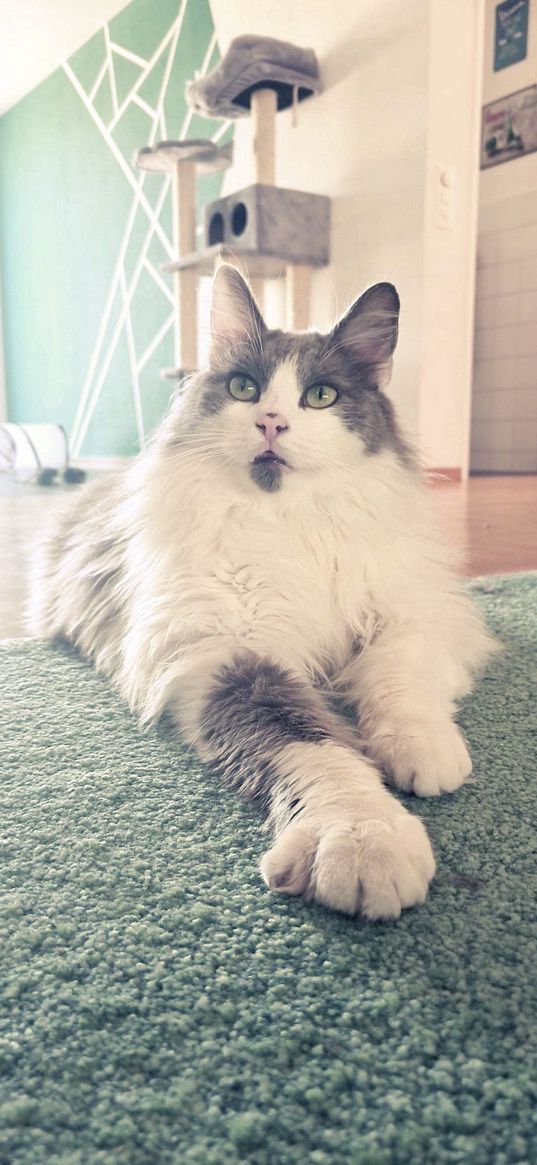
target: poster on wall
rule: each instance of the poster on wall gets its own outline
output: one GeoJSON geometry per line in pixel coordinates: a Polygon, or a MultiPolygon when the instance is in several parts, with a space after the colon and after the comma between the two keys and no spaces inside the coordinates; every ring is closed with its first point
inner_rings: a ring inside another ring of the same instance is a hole
{"type": "Polygon", "coordinates": [[[537,83],[482,107],[481,170],[528,154],[537,150],[537,83]]]}
{"type": "Polygon", "coordinates": [[[529,0],[505,0],[496,6],[495,19],[494,62],[494,72],[525,59],[527,54],[529,0]]]}

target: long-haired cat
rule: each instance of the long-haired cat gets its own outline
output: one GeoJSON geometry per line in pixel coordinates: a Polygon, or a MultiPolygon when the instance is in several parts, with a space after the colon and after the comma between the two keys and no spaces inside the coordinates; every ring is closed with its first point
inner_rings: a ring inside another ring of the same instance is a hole
{"type": "Polygon", "coordinates": [[[212,307],[212,341],[207,368],[195,375],[146,451],[116,475],[88,485],[50,538],[35,585],[33,627],[42,637],[66,637],[113,679],[132,708],[147,722],[169,711],[186,740],[237,789],[266,807],[275,840],[260,865],[270,888],[373,919],[390,918],[424,900],[436,865],[424,826],[385,787],[384,780],[419,797],[455,791],[471,773],[471,760],[452,715],[494,646],[452,570],[451,556],[438,540],[413,450],[400,430],[384,392],[397,339],[399,301],[389,283],[375,285],[359,298],[330,334],[292,334],[267,329],[245,282],[235,269],[224,264],[215,277],[212,307]]]}

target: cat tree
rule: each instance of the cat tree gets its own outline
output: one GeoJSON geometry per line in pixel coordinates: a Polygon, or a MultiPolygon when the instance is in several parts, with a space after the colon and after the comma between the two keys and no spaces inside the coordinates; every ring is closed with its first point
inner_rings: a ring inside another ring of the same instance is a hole
{"type": "Polygon", "coordinates": [[[286,326],[295,331],[310,326],[310,286],[312,269],[329,263],[330,200],[325,196],[276,186],[276,126],[278,113],[321,91],[318,63],[314,52],[268,37],[242,36],[234,40],[215,71],[187,85],[187,101],[196,113],[211,118],[251,117],[255,184],[211,202],[204,210],[203,247],[196,249],[195,223],[196,213],[195,186],[196,172],[209,172],[229,166],[231,158],[229,147],[219,149],[209,141],[164,142],[137,152],[136,163],[144,169],[172,172],[174,196],[174,242],[177,258],[162,269],[173,274],[177,300],[176,369],[170,374],[178,378],[197,365],[197,281],[200,276],[210,274],[221,257],[231,257],[243,263],[258,301],[262,307],[264,280],[286,275],[286,326]]]}
{"type": "MultiPolygon", "coordinates": [[[[152,147],[144,147],[137,152],[135,160],[137,166],[146,171],[172,174],[172,217],[173,243],[179,260],[195,251],[196,243],[196,175],[218,172],[231,164],[231,147],[219,148],[209,140],[188,139],[181,141],[163,141],[152,147]]],[[[178,264],[174,264],[174,284],[176,307],[176,322],[174,338],[175,362],[176,368],[164,371],[164,375],[172,379],[181,379],[185,371],[197,367],[197,277],[193,267],[183,268],[178,264]]]]}

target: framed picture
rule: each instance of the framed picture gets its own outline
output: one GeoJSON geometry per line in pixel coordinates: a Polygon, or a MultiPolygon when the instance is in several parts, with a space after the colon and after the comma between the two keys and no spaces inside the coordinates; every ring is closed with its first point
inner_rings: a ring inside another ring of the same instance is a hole
{"type": "Polygon", "coordinates": [[[533,152],[537,150],[537,83],[484,106],[482,113],[481,170],[533,152]]]}
{"type": "Polygon", "coordinates": [[[529,13],[529,0],[505,0],[498,4],[495,11],[494,72],[527,58],[528,19],[529,13]]]}

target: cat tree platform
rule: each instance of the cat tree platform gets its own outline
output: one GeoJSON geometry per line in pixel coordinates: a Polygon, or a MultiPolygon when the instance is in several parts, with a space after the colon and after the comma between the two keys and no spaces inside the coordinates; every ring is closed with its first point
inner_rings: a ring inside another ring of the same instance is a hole
{"type": "Polygon", "coordinates": [[[246,279],[275,279],[286,273],[288,261],[285,256],[264,255],[246,250],[230,249],[224,246],[218,245],[190,253],[179,260],[162,266],[161,271],[168,273],[185,270],[195,270],[199,276],[209,276],[214,275],[216,266],[221,260],[233,264],[240,260],[244,261],[244,274],[246,279]]]}
{"type": "Polygon", "coordinates": [[[234,39],[218,66],[209,74],[188,84],[186,92],[189,105],[201,116],[235,119],[250,114],[253,92],[271,90],[276,94],[277,109],[281,110],[320,91],[321,87],[318,62],[314,52],[274,38],[245,35],[234,39]]]}
{"type": "Polygon", "coordinates": [[[164,265],[163,270],[168,272],[196,268],[199,274],[210,274],[214,269],[215,259],[221,256],[243,258],[247,263],[249,274],[254,277],[275,278],[289,265],[324,266],[329,262],[330,202],[327,196],[279,188],[275,186],[256,184],[217,200],[205,208],[204,233],[204,248],[179,257],[177,261],[164,265]]]}
{"type": "Polygon", "coordinates": [[[187,163],[195,164],[197,172],[202,175],[221,171],[231,166],[232,154],[232,142],[220,147],[209,140],[199,139],[161,141],[154,146],[144,147],[138,150],[135,156],[135,165],[145,171],[165,173],[174,173],[180,165],[182,167],[187,163]]]}

